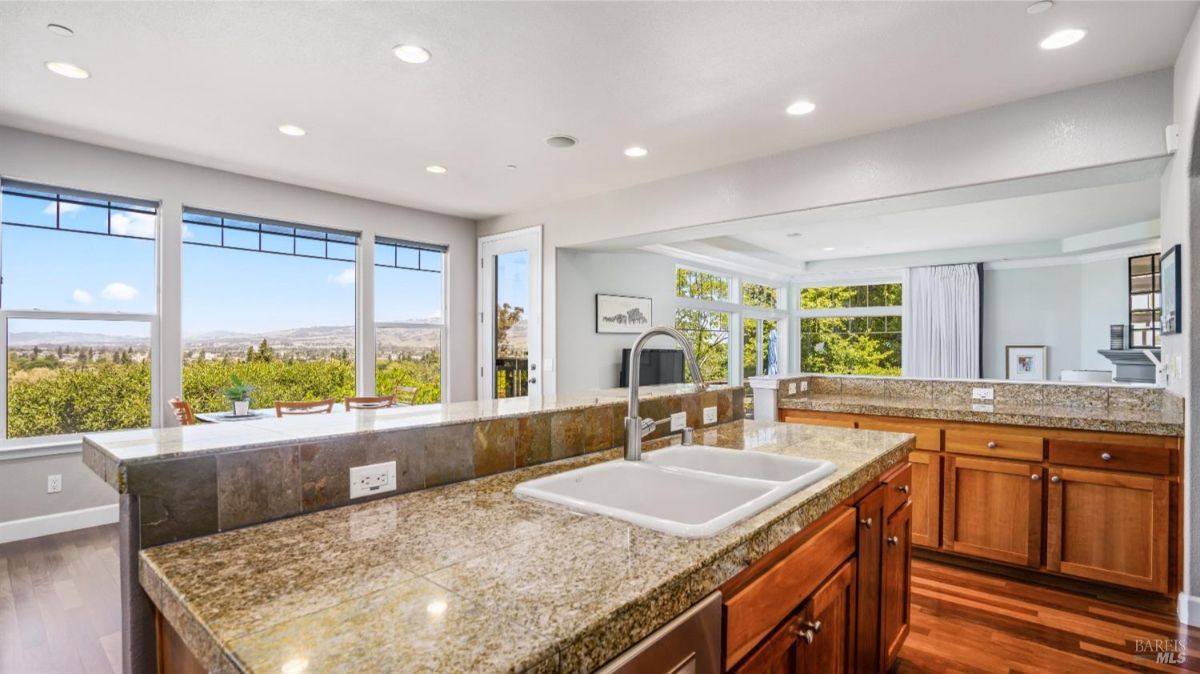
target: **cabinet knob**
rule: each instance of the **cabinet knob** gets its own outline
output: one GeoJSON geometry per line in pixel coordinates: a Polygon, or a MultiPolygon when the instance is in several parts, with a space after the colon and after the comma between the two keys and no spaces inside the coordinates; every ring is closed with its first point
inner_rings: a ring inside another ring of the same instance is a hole
{"type": "Polygon", "coordinates": [[[1055,483],[1055,484],[1059,483],[1061,480],[1060,476],[1055,475],[1050,477],[1050,481],[1051,483],[1055,483]]]}
{"type": "Polygon", "coordinates": [[[888,544],[891,545],[897,545],[899,541],[898,537],[896,536],[891,536],[886,539],[888,544]]]}
{"type": "Polygon", "coordinates": [[[868,529],[872,527],[872,522],[873,524],[872,518],[868,517],[868,518],[860,520],[860,524],[864,527],[868,529]]]}
{"type": "Polygon", "coordinates": [[[801,623],[801,627],[811,630],[815,634],[820,632],[823,626],[822,622],[819,620],[809,622],[808,621],[801,623]]]}
{"type": "Polygon", "coordinates": [[[1040,474],[1035,473],[1030,475],[1030,479],[1033,481],[1039,481],[1040,479],[1040,474]]]}
{"type": "Polygon", "coordinates": [[[994,441],[988,441],[986,445],[988,449],[994,449],[998,446],[996,442],[994,441]]]}
{"type": "Polygon", "coordinates": [[[905,494],[909,493],[910,489],[909,485],[899,485],[896,487],[898,491],[905,494]]]}
{"type": "Polygon", "coordinates": [[[1113,458],[1112,457],[1111,453],[1105,452],[1100,455],[1100,458],[1104,461],[1109,461],[1113,458]]]}
{"type": "Polygon", "coordinates": [[[800,630],[797,632],[797,636],[802,639],[809,644],[813,643],[815,635],[814,631],[810,629],[800,630]]]}

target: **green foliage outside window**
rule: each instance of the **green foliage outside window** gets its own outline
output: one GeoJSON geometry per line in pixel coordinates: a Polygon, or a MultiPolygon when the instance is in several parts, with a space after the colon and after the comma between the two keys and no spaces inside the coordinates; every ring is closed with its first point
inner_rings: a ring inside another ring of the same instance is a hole
{"type": "MultiPolygon", "coordinates": [[[[842,316],[801,319],[800,355],[802,372],[888,376],[901,375],[902,324],[900,315],[842,316]]],[[[864,307],[892,307],[901,305],[901,283],[802,289],[800,296],[800,309],[830,309],[864,307]]]]}
{"type": "Polygon", "coordinates": [[[681,298],[698,299],[721,302],[730,301],[730,278],[711,273],[683,268],[676,268],[676,296],[681,298]]]}
{"type": "Polygon", "coordinates": [[[864,307],[881,307],[902,306],[902,285],[898,283],[883,284],[805,288],[800,291],[800,309],[822,309],[864,307]]]}
{"type": "Polygon", "coordinates": [[[746,282],[742,284],[742,292],[743,296],[742,301],[743,305],[772,309],[778,308],[779,294],[779,289],[775,287],[746,282]]]}

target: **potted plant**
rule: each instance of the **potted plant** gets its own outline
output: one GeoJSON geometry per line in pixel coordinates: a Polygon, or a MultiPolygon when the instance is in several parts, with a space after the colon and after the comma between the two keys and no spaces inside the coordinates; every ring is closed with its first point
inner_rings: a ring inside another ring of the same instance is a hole
{"type": "Polygon", "coordinates": [[[245,416],[249,415],[250,396],[255,387],[242,381],[235,373],[231,377],[231,385],[225,389],[224,396],[232,403],[234,416],[245,416]]]}

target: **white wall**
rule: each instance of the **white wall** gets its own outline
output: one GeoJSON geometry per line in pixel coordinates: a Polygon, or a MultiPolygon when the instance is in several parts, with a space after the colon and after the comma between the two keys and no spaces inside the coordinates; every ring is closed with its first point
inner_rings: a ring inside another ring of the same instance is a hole
{"type": "Polygon", "coordinates": [[[983,365],[982,377],[989,379],[1005,379],[1005,345],[1047,345],[1047,378],[1057,380],[1064,369],[1113,370],[1111,363],[1096,351],[1108,348],[1108,329],[1111,324],[1127,322],[1127,264],[1124,256],[1113,259],[1048,266],[990,269],[984,270],[983,365]]]}
{"type": "MultiPolygon", "coordinates": [[[[616,387],[619,381],[622,349],[631,347],[636,334],[597,334],[595,330],[595,297],[597,293],[650,297],[653,301],[652,324],[657,325],[673,325],[675,308],[675,261],[664,256],[639,252],[615,253],[560,249],[557,256],[558,282],[559,357],[558,390],[564,392],[616,387]]],[[[669,348],[675,344],[669,339],[662,338],[651,341],[651,346],[669,348]]]]}
{"type": "MultiPolygon", "coordinates": [[[[92,145],[0,126],[0,177],[159,201],[162,227],[159,240],[163,258],[160,270],[160,299],[178,291],[181,218],[184,205],[293,222],[319,225],[449,246],[445,266],[447,301],[448,362],[447,387],[450,400],[473,400],[475,392],[475,223],[466,219],[367,200],[92,145]]],[[[87,484],[77,453],[70,458],[78,465],[69,470],[63,467],[62,458],[0,462],[0,522],[34,514],[49,514],[67,508],[83,508],[111,502],[111,494],[86,487],[67,495],[45,495],[45,473],[64,472],[64,494],[71,484],[87,484]],[[7,498],[16,492],[25,495],[20,499],[7,498]]],[[[161,303],[159,314],[164,346],[161,356],[164,400],[181,393],[181,357],[177,338],[180,330],[181,309],[173,303],[161,303]]]]}
{"type": "MultiPolygon", "coordinates": [[[[482,221],[478,232],[488,234],[544,224],[544,356],[555,359],[563,341],[556,336],[556,249],[640,233],[1006,180],[1131,161],[1165,154],[1163,128],[1171,121],[1171,72],[1160,71],[1004,105],[902,128],[793,151],[482,221]]],[[[556,392],[555,373],[546,372],[544,393],[556,392]]]]}

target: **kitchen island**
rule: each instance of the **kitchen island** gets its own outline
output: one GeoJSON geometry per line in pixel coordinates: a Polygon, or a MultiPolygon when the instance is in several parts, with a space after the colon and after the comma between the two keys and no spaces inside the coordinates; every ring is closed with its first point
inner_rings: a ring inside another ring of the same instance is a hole
{"type": "MultiPolygon", "coordinates": [[[[768,561],[805,529],[836,514],[854,515],[846,502],[906,459],[913,442],[911,435],[737,420],[696,432],[697,444],[826,459],[837,465],[835,474],[710,538],[680,539],[613,520],[514,497],[512,488],[524,480],[618,457],[615,449],[145,549],[139,555],[138,579],[159,613],[160,637],[176,660],[219,672],[427,671],[591,671],[603,665],[698,602],[768,561]]],[[[742,641],[737,645],[743,654],[755,643],[742,641]]]]}

